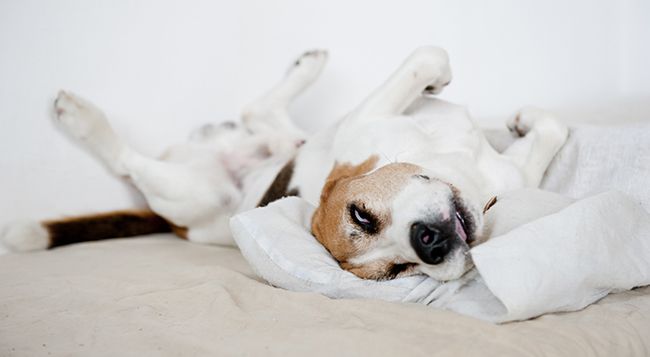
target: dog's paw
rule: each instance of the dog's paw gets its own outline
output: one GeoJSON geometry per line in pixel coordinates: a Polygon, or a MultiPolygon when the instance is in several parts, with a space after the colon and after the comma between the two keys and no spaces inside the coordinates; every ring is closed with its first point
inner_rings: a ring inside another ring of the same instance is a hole
{"type": "Polygon", "coordinates": [[[126,145],[121,141],[108,122],[102,111],[86,100],[78,96],[68,92],[60,91],[54,105],[55,112],[58,120],[67,131],[82,142],[87,147],[98,155],[117,175],[125,175],[121,162],[121,156],[127,149],[126,145]]]}
{"type": "Polygon", "coordinates": [[[98,132],[104,130],[108,127],[108,123],[102,111],[86,100],[70,92],[60,91],[54,104],[54,108],[58,121],[73,135],[78,138],[83,140],[91,137],[98,132]]]}
{"type": "Polygon", "coordinates": [[[527,106],[522,108],[508,119],[506,124],[511,133],[516,137],[522,137],[528,134],[532,130],[536,128],[541,130],[548,129],[563,132],[567,130],[566,126],[554,112],[530,106],[527,106]]]}
{"type": "Polygon", "coordinates": [[[516,137],[522,137],[526,135],[531,129],[535,121],[535,115],[533,115],[524,108],[512,116],[507,120],[506,125],[511,134],[516,137]]]}
{"type": "Polygon", "coordinates": [[[425,46],[417,49],[412,53],[406,61],[405,66],[412,74],[413,79],[420,83],[424,83],[424,88],[422,94],[427,95],[438,94],[451,82],[452,74],[449,62],[449,58],[447,53],[444,49],[434,46],[425,46]]]}
{"type": "Polygon", "coordinates": [[[295,61],[289,71],[289,75],[299,76],[308,81],[312,81],[316,79],[322,70],[328,58],[328,53],[324,50],[314,50],[306,52],[295,61]]]}
{"type": "Polygon", "coordinates": [[[240,124],[230,121],[214,124],[209,123],[202,126],[192,132],[190,136],[190,141],[197,142],[217,141],[223,144],[229,144],[234,143],[239,140],[243,140],[247,135],[246,130],[240,124]]]}
{"type": "Polygon", "coordinates": [[[27,251],[42,250],[47,249],[50,245],[50,238],[49,233],[45,227],[40,222],[34,221],[20,221],[10,224],[2,234],[2,243],[11,250],[20,252],[27,251]]]}

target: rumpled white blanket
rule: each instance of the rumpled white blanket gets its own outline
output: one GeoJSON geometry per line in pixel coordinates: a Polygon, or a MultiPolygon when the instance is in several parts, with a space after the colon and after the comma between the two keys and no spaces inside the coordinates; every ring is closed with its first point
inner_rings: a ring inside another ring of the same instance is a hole
{"type": "Polygon", "coordinates": [[[552,194],[537,191],[523,195],[524,199],[518,200],[515,193],[510,201],[514,205],[537,206],[537,202],[547,201],[550,210],[537,210],[529,222],[515,228],[502,230],[485,243],[470,250],[476,268],[458,280],[442,283],[423,275],[380,282],[361,279],[343,270],[327,251],[309,232],[309,224],[314,207],[299,198],[284,199],[266,207],[232,217],[231,228],[243,254],[257,274],[273,285],[294,291],[312,291],[334,298],[376,298],[391,301],[415,302],[446,309],[498,323],[531,318],[545,313],[578,310],[613,292],[650,284],[650,132],[650,123],[615,128],[582,126],[572,128],[570,139],[551,165],[541,187],[580,199],[568,202],[552,194]]]}

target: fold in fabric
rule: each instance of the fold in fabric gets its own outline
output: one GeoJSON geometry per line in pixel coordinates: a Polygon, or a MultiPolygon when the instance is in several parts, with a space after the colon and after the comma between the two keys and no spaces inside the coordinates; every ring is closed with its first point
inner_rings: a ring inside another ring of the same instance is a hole
{"type": "Polygon", "coordinates": [[[650,186],[647,179],[650,174],[650,123],[614,127],[578,126],[571,128],[569,139],[549,167],[540,187],[563,195],[537,190],[527,190],[503,194],[485,217],[492,234],[490,240],[470,250],[476,267],[458,280],[442,283],[422,275],[380,282],[362,279],[342,269],[329,253],[310,233],[310,219],[315,208],[299,198],[287,198],[265,207],[240,214],[231,219],[231,228],[243,254],[257,274],[275,286],[294,291],[315,292],[334,298],[375,298],[390,301],[415,302],[449,310],[495,322],[502,322],[527,319],[546,313],[581,309],[610,293],[650,284],[650,186]]]}
{"type": "Polygon", "coordinates": [[[272,285],[293,291],[318,293],[333,298],[373,298],[391,301],[415,302],[449,310],[497,323],[531,318],[550,312],[579,310],[610,293],[650,284],[650,215],[642,206],[626,195],[617,191],[608,191],[570,204],[558,212],[531,221],[472,249],[471,254],[477,268],[455,281],[442,283],[426,276],[417,276],[385,281],[377,281],[362,279],[342,269],[329,253],[309,232],[309,220],[315,208],[301,199],[293,197],[236,216],[231,219],[231,228],[243,254],[256,273],[272,285]]]}

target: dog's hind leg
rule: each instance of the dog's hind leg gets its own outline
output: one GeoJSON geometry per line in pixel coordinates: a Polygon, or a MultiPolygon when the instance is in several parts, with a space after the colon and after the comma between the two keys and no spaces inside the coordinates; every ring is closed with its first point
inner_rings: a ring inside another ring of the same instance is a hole
{"type": "Polygon", "coordinates": [[[57,119],[69,133],[81,141],[84,146],[92,151],[114,172],[119,175],[123,175],[123,171],[118,165],[120,156],[128,149],[125,144],[117,135],[106,119],[102,111],[86,100],[76,95],[64,91],[60,91],[54,104],[57,119]]]}
{"type": "Polygon", "coordinates": [[[245,108],[242,115],[242,119],[248,130],[255,134],[261,133],[280,132],[299,137],[306,138],[307,136],[291,119],[288,113],[288,107],[292,100],[296,97],[315,81],[321,72],[327,60],[327,51],[315,50],[306,52],[294,63],[283,80],[263,96],[245,108]]]}
{"type": "Polygon", "coordinates": [[[345,122],[362,124],[381,117],[402,115],[407,107],[423,94],[438,94],[450,82],[452,77],[447,53],[443,49],[436,47],[421,47],[411,54],[397,70],[347,117],[345,122]]]}
{"type": "Polygon", "coordinates": [[[522,170],[527,187],[535,188],[539,186],[544,173],[551,161],[567,140],[568,136],[568,129],[565,123],[553,112],[529,106],[521,109],[508,119],[507,125],[512,134],[519,138],[504,151],[503,155],[512,159],[517,166],[522,170]]]}
{"type": "Polygon", "coordinates": [[[152,210],[176,226],[188,228],[188,240],[209,243],[234,245],[228,229],[228,219],[233,207],[240,199],[241,194],[222,165],[202,165],[196,162],[186,164],[161,161],[143,156],[133,150],[120,139],[110,126],[104,114],[91,103],[73,94],[61,91],[55,104],[55,109],[59,120],[66,129],[100,157],[105,164],[116,174],[130,179],[143,194],[152,210]]]}

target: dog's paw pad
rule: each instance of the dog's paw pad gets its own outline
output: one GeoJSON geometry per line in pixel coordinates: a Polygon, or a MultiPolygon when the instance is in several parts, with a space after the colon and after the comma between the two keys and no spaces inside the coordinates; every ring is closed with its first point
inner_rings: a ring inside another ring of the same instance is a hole
{"type": "Polygon", "coordinates": [[[49,233],[45,227],[40,222],[34,221],[19,221],[9,225],[2,235],[2,243],[9,248],[15,251],[30,251],[47,249],[50,245],[50,238],[49,233]]]}
{"type": "Polygon", "coordinates": [[[306,52],[297,59],[292,66],[289,73],[295,73],[311,78],[315,78],[320,73],[326,62],[328,57],[327,51],[323,50],[314,50],[306,52]]]}
{"type": "Polygon", "coordinates": [[[90,135],[97,130],[102,130],[107,123],[103,113],[91,103],[80,97],[69,92],[60,91],[54,104],[54,108],[58,121],[70,132],[77,137],[83,139],[90,135]]]}
{"type": "Polygon", "coordinates": [[[77,116],[101,113],[101,111],[88,101],[72,93],[61,90],[58,94],[57,98],[54,103],[55,110],[58,115],[77,116]]]}
{"type": "Polygon", "coordinates": [[[525,106],[508,119],[507,126],[512,134],[517,137],[522,137],[526,135],[535,128],[535,130],[547,132],[557,132],[565,136],[567,131],[566,125],[554,112],[531,106],[525,106]]]}
{"type": "Polygon", "coordinates": [[[508,119],[507,123],[506,123],[509,130],[514,136],[518,137],[522,137],[526,135],[533,127],[538,119],[542,116],[544,111],[540,109],[533,107],[524,107],[508,119]]]}
{"type": "Polygon", "coordinates": [[[441,83],[438,81],[434,84],[429,85],[424,89],[422,94],[425,95],[430,95],[439,94],[443,89],[445,87],[451,83],[451,80],[449,80],[445,83],[441,83]]]}
{"type": "Polygon", "coordinates": [[[309,66],[317,62],[321,61],[326,60],[328,55],[327,51],[323,50],[314,50],[310,51],[307,51],[304,53],[295,61],[294,66],[296,67],[305,66],[309,66]]]}
{"type": "Polygon", "coordinates": [[[512,135],[516,136],[517,137],[522,137],[526,135],[530,128],[526,128],[522,123],[520,114],[515,116],[515,117],[508,121],[507,126],[512,135]]]}
{"type": "Polygon", "coordinates": [[[238,124],[231,121],[226,121],[228,122],[223,122],[217,125],[209,123],[204,125],[192,132],[189,140],[196,141],[203,141],[207,140],[220,139],[224,138],[224,136],[229,135],[232,137],[237,137],[240,133],[240,128],[238,124]]]}

